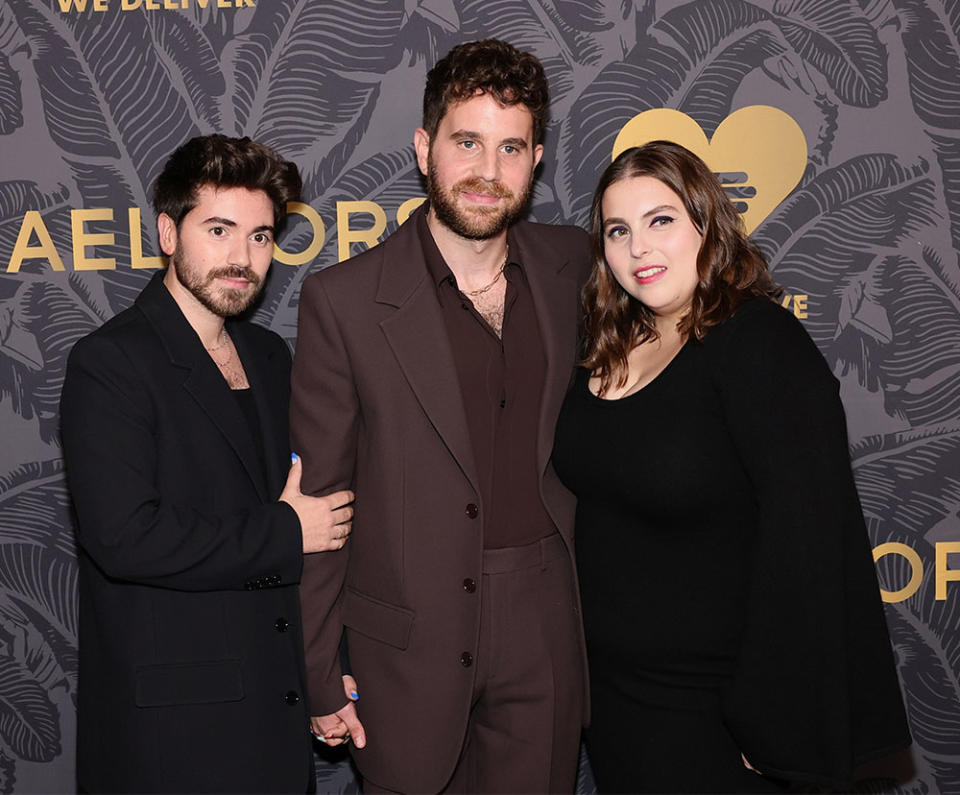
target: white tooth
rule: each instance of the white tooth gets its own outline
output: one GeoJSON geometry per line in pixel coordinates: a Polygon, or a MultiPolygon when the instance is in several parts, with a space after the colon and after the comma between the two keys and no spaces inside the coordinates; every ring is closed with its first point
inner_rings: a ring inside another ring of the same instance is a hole
{"type": "Polygon", "coordinates": [[[665,267],[659,266],[655,266],[636,272],[637,278],[646,278],[659,272],[665,270],[665,267]]]}

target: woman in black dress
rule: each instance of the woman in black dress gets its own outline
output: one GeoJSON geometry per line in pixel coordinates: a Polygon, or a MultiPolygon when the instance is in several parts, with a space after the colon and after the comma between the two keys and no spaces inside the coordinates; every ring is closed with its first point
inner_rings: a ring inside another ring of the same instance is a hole
{"type": "Polygon", "coordinates": [[[785,787],[843,789],[851,786],[853,765],[910,743],[867,535],[853,481],[837,381],[799,321],[775,302],[780,293],[759,250],[746,238],[739,216],[708,167],[681,145],[656,141],[621,154],[602,176],[590,213],[595,265],[585,290],[585,356],[560,416],[554,455],[556,470],[578,498],[577,552],[591,675],[592,722],[586,740],[600,792],[772,792],[785,787]]]}

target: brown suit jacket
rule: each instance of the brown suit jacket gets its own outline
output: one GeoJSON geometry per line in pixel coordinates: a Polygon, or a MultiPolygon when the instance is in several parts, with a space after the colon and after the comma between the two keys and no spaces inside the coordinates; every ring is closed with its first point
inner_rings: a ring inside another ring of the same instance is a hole
{"type": "MultiPolygon", "coordinates": [[[[354,530],[343,551],[307,556],[300,587],[312,714],[330,714],[345,705],[337,648],[344,627],[360,695],[358,709],[368,735],[368,747],[355,753],[361,772],[381,785],[401,791],[434,792],[442,788],[454,768],[466,730],[475,668],[462,666],[461,653],[477,654],[481,600],[462,586],[466,577],[481,581],[483,511],[456,369],[436,294],[426,268],[414,217],[382,244],[350,260],[309,277],[303,285],[292,387],[291,422],[294,450],[304,457],[303,492],[319,494],[350,486],[356,493],[354,530]]],[[[509,231],[510,252],[526,269],[547,356],[547,381],[538,421],[537,453],[542,500],[573,556],[574,498],[560,483],[549,462],[557,416],[574,366],[580,289],[588,268],[588,238],[581,229],[520,222],[509,231]]]]}

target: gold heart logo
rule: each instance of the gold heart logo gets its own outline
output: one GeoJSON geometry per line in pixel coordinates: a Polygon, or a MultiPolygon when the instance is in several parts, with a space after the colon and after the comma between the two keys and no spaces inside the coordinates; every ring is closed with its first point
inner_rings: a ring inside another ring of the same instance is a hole
{"type": "Polygon", "coordinates": [[[635,116],[623,126],[614,143],[612,157],[616,158],[623,150],[655,140],[669,140],[684,146],[699,156],[720,178],[721,182],[742,214],[749,235],[798,184],[807,163],[807,145],[802,129],[787,113],[775,107],[764,105],[754,105],[739,109],[728,116],[717,128],[710,142],[694,118],[674,109],[651,109],[635,116]]]}

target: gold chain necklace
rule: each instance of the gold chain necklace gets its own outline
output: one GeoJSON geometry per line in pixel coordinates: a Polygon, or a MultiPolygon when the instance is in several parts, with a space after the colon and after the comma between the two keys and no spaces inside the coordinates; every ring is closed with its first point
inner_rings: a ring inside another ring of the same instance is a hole
{"type": "Polygon", "coordinates": [[[475,290],[463,291],[465,295],[472,297],[478,297],[489,291],[498,281],[503,273],[508,260],[509,245],[507,245],[502,263],[493,280],[483,287],[475,290]]]}

